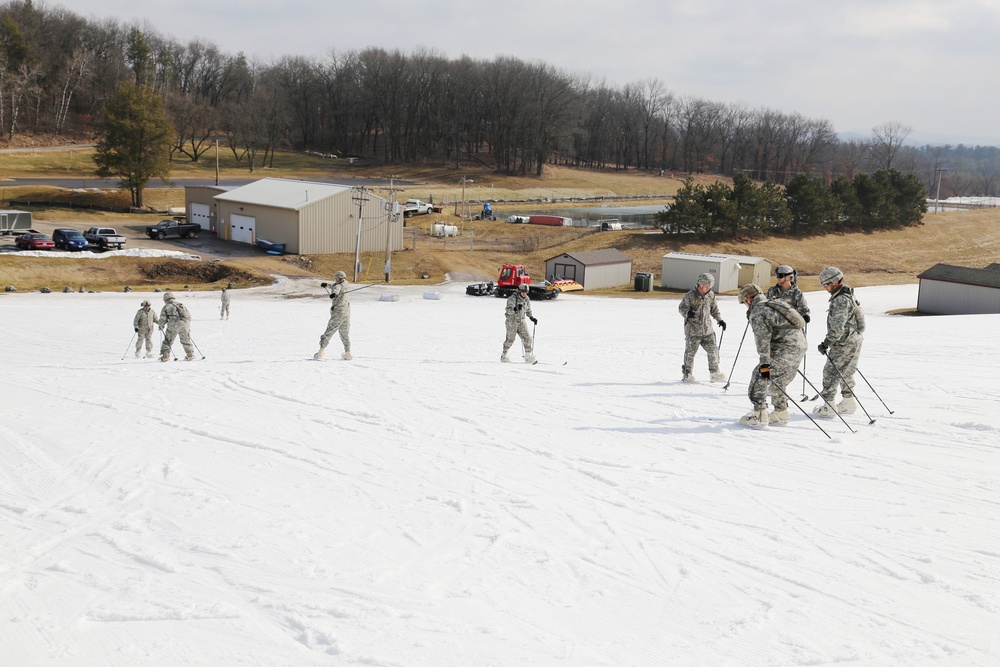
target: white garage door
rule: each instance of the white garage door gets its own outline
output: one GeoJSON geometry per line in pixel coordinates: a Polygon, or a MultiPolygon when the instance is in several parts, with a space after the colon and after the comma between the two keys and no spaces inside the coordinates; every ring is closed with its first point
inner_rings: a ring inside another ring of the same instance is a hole
{"type": "Polygon", "coordinates": [[[255,244],[255,217],[247,216],[236,214],[231,214],[231,240],[251,244],[255,244]]]}
{"type": "Polygon", "coordinates": [[[210,215],[210,208],[207,204],[192,203],[191,204],[191,218],[190,222],[199,224],[203,230],[208,230],[212,229],[210,215]]]}

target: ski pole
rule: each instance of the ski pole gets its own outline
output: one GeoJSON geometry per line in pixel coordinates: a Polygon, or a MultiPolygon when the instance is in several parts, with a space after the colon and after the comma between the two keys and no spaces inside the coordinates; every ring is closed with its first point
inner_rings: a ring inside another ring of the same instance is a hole
{"type": "MultiPolygon", "coordinates": [[[[827,356],[828,362],[833,366],[841,380],[842,387],[846,388],[846,379],[841,371],[835,362],[827,356]]],[[[870,416],[862,403],[858,400],[856,394],[854,397],[856,401],[870,421],[868,425],[875,424],[875,419],[870,416]]]]}
{"type": "MultiPolygon", "coordinates": [[[[805,383],[806,363],[808,355],[803,355],[802,368],[803,381],[802,388],[802,396],[800,400],[805,401],[809,400],[807,394],[805,390],[806,385],[805,383]]],[[[807,336],[808,326],[808,322],[804,327],[803,332],[805,337],[807,336]]]]}
{"type": "Polygon", "coordinates": [[[201,356],[202,354],[201,358],[203,361],[206,357],[205,356],[197,345],[193,338],[188,337],[190,338],[192,344],[196,349],[201,356]]]}
{"type": "Polygon", "coordinates": [[[537,323],[533,321],[532,335],[533,355],[537,349],[537,344],[535,330],[536,332],[537,323]]]}
{"type": "Polygon", "coordinates": [[[894,411],[888,408],[888,407],[862,373],[859,369],[856,369],[856,372],[864,379],[866,383],[890,414],[894,414],[894,411]]]}
{"type": "Polygon", "coordinates": [[[743,336],[739,345],[731,372],[729,378],[723,388],[724,391],[727,391],[729,386],[731,382],[732,374],[735,369],[736,363],[738,359],[744,341],[748,330],[750,325],[750,322],[748,318],[747,323],[745,328],[743,336]]]}
{"type": "Polygon", "coordinates": [[[132,342],[135,338],[138,332],[134,332],[127,347],[125,352],[121,358],[121,360],[124,360],[125,356],[127,356],[128,350],[131,349],[132,343],[132,342]]]}
{"type": "MultiPolygon", "coordinates": [[[[848,428],[852,433],[857,433],[850,425],[839,411],[824,397],[823,399],[825,404],[835,413],[848,428]]],[[[802,376],[817,393],[817,397],[821,397],[821,394],[815,387],[812,382],[807,380],[804,374],[797,370],[802,376]]]]}
{"type": "Polygon", "coordinates": [[[793,399],[779,386],[771,381],[771,386],[777,388],[785,397],[789,401],[793,404],[822,432],[830,439],[832,438],[820,425],[816,420],[793,399]]]}
{"type": "Polygon", "coordinates": [[[717,346],[717,350],[721,353],[722,341],[723,341],[726,330],[726,328],[723,328],[719,338],[719,341],[717,346]]]}

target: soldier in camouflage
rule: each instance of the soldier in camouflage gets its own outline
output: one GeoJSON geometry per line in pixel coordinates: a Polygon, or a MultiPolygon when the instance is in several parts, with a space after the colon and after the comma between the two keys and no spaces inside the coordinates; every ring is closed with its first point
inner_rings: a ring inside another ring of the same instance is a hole
{"type": "Polygon", "coordinates": [[[843,283],[844,274],[838,267],[827,267],[820,272],[819,279],[822,286],[830,295],[827,319],[827,335],[817,348],[827,357],[823,372],[823,388],[820,393],[825,402],[814,410],[815,415],[826,418],[833,418],[835,414],[832,408],[839,387],[843,400],[835,406],[838,412],[851,414],[857,410],[857,402],[854,396],[855,374],[859,360],[865,328],[865,316],[850,287],[843,283]]]}
{"type": "Polygon", "coordinates": [[[775,270],[776,284],[770,287],[766,294],[768,300],[781,299],[786,301],[801,314],[807,324],[810,320],[810,310],[803,294],[797,285],[797,273],[790,265],[779,265],[775,270]]]}
{"type": "Polygon", "coordinates": [[[714,278],[711,274],[703,273],[698,277],[695,288],[689,291],[680,301],[678,311],[684,319],[685,350],[682,368],[682,382],[695,382],[693,371],[694,360],[699,347],[704,348],[708,356],[711,382],[721,382],[726,380],[726,376],[719,371],[719,353],[712,323],[713,318],[724,331],[727,325],[722,319],[712,288],[714,284],[714,278]]]}
{"type": "Polygon", "coordinates": [[[513,344],[516,337],[520,336],[524,350],[524,362],[531,364],[535,363],[536,359],[532,352],[533,348],[533,342],[526,325],[526,319],[537,325],[538,320],[533,316],[530,301],[528,297],[528,288],[527,284],[520,284],[518,288],[507,300],[505,310],[505,320],[506,336],[503,346],[501,361],[505,363],[509,363],[508,351],[513,344]]]}
{"type": "MultiPolygon", "coordinates": [[[[346,273],[342,271],[335,271],[334,276],[334,283],[330,286],[329,295],[331,301],[330,318],[326,329],[320,339],[320,348],[314,355],[314,359],[319,360],[323,358],[327,346],[335,332],[339,332],[344,349],[341,359],[352,360],[351,345],[349,336],[350,328],[350,302],[347,289],[349,285],[346,280],[346,273]]],[[[327,287],[327,283],[322,283],[322,287],[327,287]]]]}
{"type": "Polygon", "coordinates": [[[157,323],[164,334],[160,352],[160,362],[170,361],[171,355],[171,349],[175,339],[179,337],[182,346],[186,354],[185,361],[195,360],[194,348],[190,335],[190,325],[191,317],[189,312],[183,304],[179,303],[171,292],[165,292],[163,298],[165,305],[160,314],[157,323]]]}
{"type": "Polygon", "coordinates": [[[156,311],[151,309],[151,303],[147,300],[143,300],[140,308],[134,317],[133,322],[134,329],[137,335],[137,340],[135,350],[135,357],[139,359],[144,342],[146,349],[146,358],[153,358],[153,343],[152,336],[157,324],[157,315],[156,311]]]}
{"type": "Polygon", "coordinates": [[[742,286],[738,294],[738,300],[748,307],[750,325],[753,330],[759,358],[758,366],[754,370],[748,388],[748,394],[754,409],[740,419],[741,424],[761,428],[769,424],[784,425],[789,421],[788,399],[785,394],[785,389],[794,377],[807,348],[804,330],[805,322],[801,315],[785,301],[779,299],[769,300],[755,283],[742,286]],[[768,415],[767,400],[769,393],[774,410],[768,415]],[[781,391],[771,391],[778,387],[781,391]]]}

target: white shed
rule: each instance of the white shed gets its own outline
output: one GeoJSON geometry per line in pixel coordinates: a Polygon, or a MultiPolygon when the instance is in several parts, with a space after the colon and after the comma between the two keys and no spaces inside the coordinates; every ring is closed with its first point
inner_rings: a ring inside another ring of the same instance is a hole
{"type": "Polygon", "coordinates": [[[917,276],[919,280],[917,310],[924,313],[945,315],[968,314],[1000,314],[1000,270],[995,269],[999,265],[993,264],[984,269],[978,269],[948,265],[939,263],[917,276]]]}
{"type": "Polygon", "coordinates": [[[574,280],[579,283],[586,289],[597,289],[630,284],[633,259],[615,248],[597,251],[564,253],[546,260],[546,276],[550,279],[565,279],[574,280]]]}
{"type": "Polygon", "coordinates": [[[740,266],[738,281],[738,285],[741,286],[746,284],[753,283],[765,289],[771,282],[771,272],[772,262],[765,258],[752,256],[734,255],[728,255],[734,258],[739,262],[740,266]]]}
{"type": "Polygon", "coordinates": [[[718,293],[737,290],[740,286],[740,263],[735,257],[719,254],[703,254],[680,252],[672,252],[663,256],[661,286],[669,289],[688,290],[694,287],[700,274],[707,273],[715,278],[714,291],[718,293]]]}

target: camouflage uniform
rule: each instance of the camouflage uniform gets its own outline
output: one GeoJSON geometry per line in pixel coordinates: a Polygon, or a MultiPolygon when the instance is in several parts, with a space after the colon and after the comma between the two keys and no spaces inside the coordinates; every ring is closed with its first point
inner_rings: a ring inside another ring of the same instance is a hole
{"type": "Polygon", "coordinates": [[[766,294],[768,300],[780,299],[786,301],[808,321],[810,316],[810,310],[806,302],[803,292],[793,283],[787,290],[782,290],[779,285],[774,285],[769,288],[766,294]]]}
{"type": "Polygon", "coordinates": [[[710,289],[704,296],[696,288],[689,291],[679,303],[678,311],[684,319],[685,349],[682,371],[685,377],[691,375],[697,350],[700,346],[707,352],[710,372],[714,374],[719,373],[719,353],[712,321],[721,322],[721,314],[717,305],[715,295],[710,289]]]}
{"type": "Polygon", "coordinates": [[[849,286],[843,284],[831,293],[827,317],[827,335],[823,342],[828,347],[826,355],[827,360],[823,370],[823,389],[820,394],[832,404],[839,386],[844,398],[853,397],[854,378],[860,355],[865,327],[865,317],[849,286]]]}
{"type": "MultiPolygon", "coordinates": [[[[797,327],[781,309],[791,307],[782,300],[776,300],[775,305],[768,305],[768,298],[759,293],[752,301],[749,311],[750,324],[754,334],[760,365],[768,364],[770,368],[770,381],[764,380],[755,367],[748,389],[748,395],[756,410],[766,410],[768,396],[772,384],[784,391],[795,375],[798,367],[805,353],[807,345],[803,330],[797,327]]],[[[787,397],[779,391],[770,396],[776,412],[786,410],[788,405],[787,397]]]]}
{"type": "Polygon", "coordinates": [[[227,289],[223,288],[221,295],[220,319],[228,319],[229,315],[230,307],[230,297],[227,289]]]}
{"type": "Polygon", "coordinates": [[[157,323],[164,332],[164,336],[161,346],[161,361],[169,361],[172,345],[178,336],[186,355],[186,361],[195,359],[193,344],[190,337],[190,315],[183,306],[172,298],[167,301],[160,314],[157,323]]]}
{"type": "Polygon", "coordinates": [[[525,360],[533,359],[532,352],[533,346],[531,337],[525,321],[533,319],[530,300],[527,296],[527,292],[518,290],[508,297],[505,309],[505,318],[506,336],[503,346],[502,360],[506,360],[508,351],[513,344],[516,337],[520,336],[523,345],[525,360]]]}
{"type": "Polygon", "coordinates": [[[331,312],[327,327],[320,339],[320,352],[325,349],[335,333],[339,332],[344,349],[344,358],[349,360],[351,344],[349,336],[350,328],[350,300],[347,292],[349,285],[346,279],[342,279],[332,285],[330,290],[331,312]]]}
{"type": "Polygon", "coordinates": [[[138,335],[135,350],[135,356],[139,358],[144,341],[145,343],[147,357],[152,357],[153,349],[153,333],[157,324],[157,312],[151,308],[147,311],[144,305],[137,312],[133,320],[133,326],[138,335]]]}

